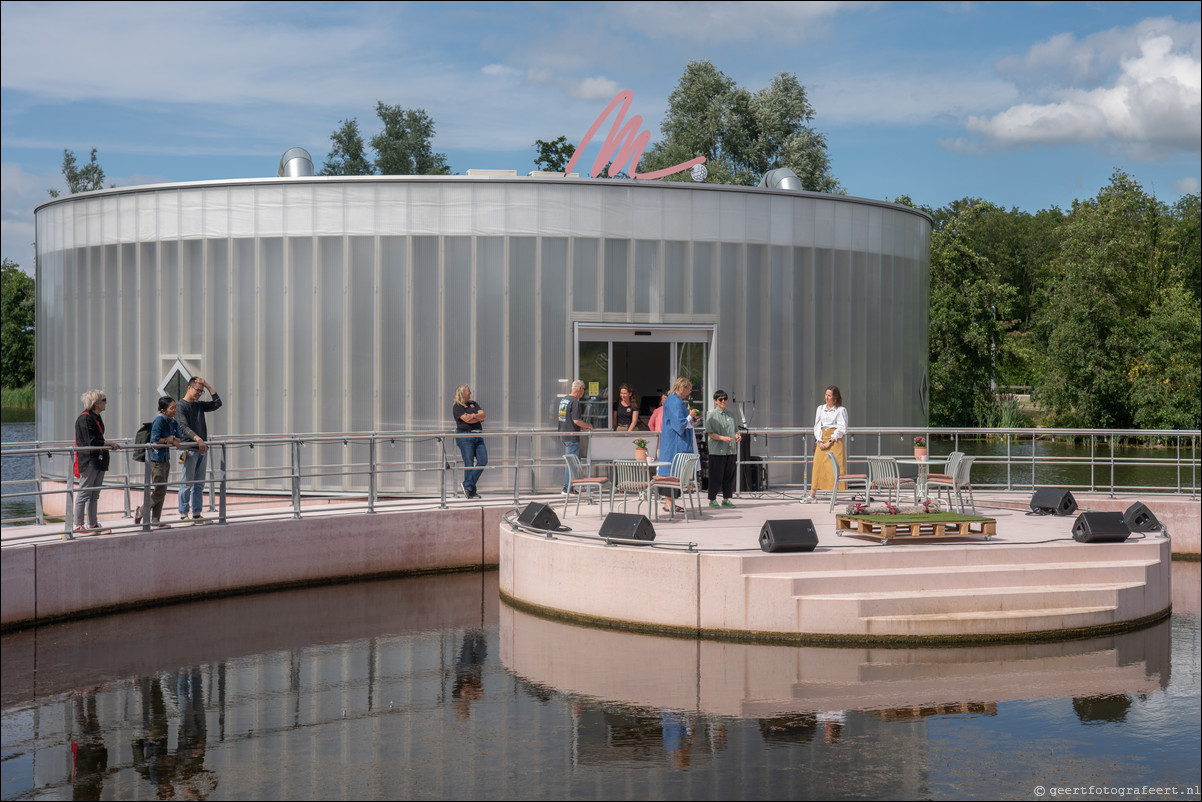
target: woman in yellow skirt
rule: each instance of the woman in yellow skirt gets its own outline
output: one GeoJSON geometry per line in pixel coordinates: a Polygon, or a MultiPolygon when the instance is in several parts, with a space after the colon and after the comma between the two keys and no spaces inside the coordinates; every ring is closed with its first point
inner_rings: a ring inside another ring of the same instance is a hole
{"type": "MultiPolygon", "coordinates": [[[[814,435],[818,445],[815,452],[810,496],[803,498],[803,503],[814,503],[817,490],[834,490],[834,478],[827,452],[834,454],[838,464],[841,475],[846,473],[846,457],[845,442],[848,426],[848,417],[846,409],[842,405],[841,393],[836,385],[826,387],[824,404],[818,406],[815,414],[814,435]]],[[[846,489],[845,483],[840,483],[840,489],[846,489]]]]}

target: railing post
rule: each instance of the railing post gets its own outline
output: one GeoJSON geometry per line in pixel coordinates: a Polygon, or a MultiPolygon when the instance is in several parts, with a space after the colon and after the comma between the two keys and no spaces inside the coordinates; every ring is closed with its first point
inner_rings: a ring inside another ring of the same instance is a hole
{"type": "Polygon", "coordinates": [[[218,499],[218,522],[224,525],[227,521],[227,457],[226,444],[220,444],[219,483],[218,488],[219,492],[218,499]]]}
{"type": "Polygon", "coordinates": [[[519,478],[520,476],[520,436],[515,434],[513,437],[513,443],[512,447],[514,464],[514,490],[513,503],[516,505],[520,504],[519,478]]]}
{"type": "Polygon", "coordinates": [[[74,468],[78,455],[78,451],[73,447],[70,453],[72,460],[68,465],[67,474],[67,483],[66,500],[64,520],[65,529],[64,534],[64,538],[68,540],[73,540],[73,533],[74,495],[74,483],[75,479],[74,472],[74,468]]]}
{"type": "Polygon", "coordinates": [[[145,482],[143,488],[143,497],[141,506],[142,514],[142,521],[141,528],[143,532],[148,532],[151,527],[152,505],[152,495],[151,474],[152,468],[149,449],[144,450],[146,457],[144,464],[144,476],[145,482]]]}
{"type": "Polygon", "coordinates": [[[440,462],[440,509],[447,509],[446,482],[446,477],[449,466],[447,458],[445,437],[439,435],[437,438],[439,444],[440,462]]]}
{"type": "Polygon", "coordinates": [[[301,516],[300,511],[300,475],[301,461],[300,456],[301,442],[297,440],[292,441],[291,458],[291,490],[292,496],[293,518],[298,520],[301,516]]]}
{"type": "Polygon", "coordinates": [[[1006,464],[1007,480],[1007,492],[1012,491],[1012,476],[1011,471],[1012,449],[1011,447],[1012,443],[1011,433],[1007,430],[1006,439],[1006,444],[1007,448],[1006,452],[1007,456],[1006,464]]]}
{"type": "Polygon", "coordinates": [[[1112,433],[1109,438],[1110,444],[1110,489],[1109,498],[1113,499],[1115,490],[1115,475],[1114,436],[1112,433]]]}
{"type": "MultiPolygon", "coordinates": [[[[34,454],[34,517],[40,526],[46,524],[46,508],[42,504],[42,455],[34,454]]],[[[1178,455],[1183,450],[1178,439],[1177,446],[1178,455]]],[[[1176,472],[1180,475],[1180,469],[1176,472]]]]}
{"type": "Polygon", "coordinates": [[[124,513],[126,518],[132,518],[131,509],[131,495],[132,473],[130,463],[133,453],[133,449],[125,449],[125,459],[126,467],[123,485],[124,489],[123,495],[124,499],[124,513]]]}
{"type": "Polygon", "coordinates": [[[373,433],[369,441],[369,477],[368,500],[368,513],[374,513],[377,499],[378,488],[377,439],[373,433]]]}

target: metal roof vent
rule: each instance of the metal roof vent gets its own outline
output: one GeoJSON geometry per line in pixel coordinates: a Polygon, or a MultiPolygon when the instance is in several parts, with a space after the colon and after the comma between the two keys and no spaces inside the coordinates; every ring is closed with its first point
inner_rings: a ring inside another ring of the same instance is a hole
{"type": "Polygon", "coordinates": [[[278,177],[310,177],[314,175],[313,161],[308,151],[299,147],[293,147],[284,152],[280,159],[278,177]]]}
{"type": "Polygon", "coordinates": [[[788,168],[778,168],[766,172],[760,181],[759,186],[768,188],[798,191],[802,191],[804,188],[800,179],[795,172],[788,168]]]}

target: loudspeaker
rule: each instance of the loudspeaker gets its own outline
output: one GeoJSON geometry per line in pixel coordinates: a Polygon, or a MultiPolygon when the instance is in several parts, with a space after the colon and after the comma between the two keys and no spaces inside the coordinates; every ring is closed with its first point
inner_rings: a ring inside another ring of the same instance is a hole
{"type": "Polygon", "coordinates": [[[558,530],[560,526],[560,521],[552,508],[547,505],[536,502],[532,502],[527,505],[518,518],[519,523],[539,530],[558,530]]]}
{"type": "Polygon", "coordinates": [[[1054,514],[1058,516],[1065,516],[1073,514],[1077,509],[1077,505],[1071,493],[1066,490],[1054,488],[1040,488],[1035,491],[1030,503],[1031,511],[1040,514],[1054,514]]]}
{"type": "Polygon", "coordinates": [[[763,524],[759,538],[761,549],[766,552],[813,552],[818,543],[818,537],[811,519],[780,519],[776,520],[768,520],[763,524]]]}
{"type": "Polygon", "coordinates": [[[1122,513],[1114,512],[1085,512],[1078,516],[1072,530],[1074,540],[1085,543],[1112,543],[1125,541],[1130,536],[1130,531],[1122,513]]]}
{"type": "Polygon", "coordinates": [[[610,512],[604,520],[598,534],[603,537],[615,537],[649,542],[655,540],[655,532],[650,520],[645,515],[610,512]]]}
{"type": "Polygon", "coordinates": [[[1123,513],[1123,518],[1131,532],[1154,532],[1161,531],[1162,525],[1156,517],[1142,502],[1136,502],[1123,513]]]}

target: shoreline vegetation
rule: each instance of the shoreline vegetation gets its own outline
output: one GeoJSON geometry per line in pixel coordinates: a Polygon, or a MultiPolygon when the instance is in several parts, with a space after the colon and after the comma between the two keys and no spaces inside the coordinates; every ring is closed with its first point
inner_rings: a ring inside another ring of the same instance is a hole
{"type": "Polygon", "coordinates": [[[35,385],[31,383],[23,387],[0,387],[0,407],[6,409],[35,410],[35,385]]]}

